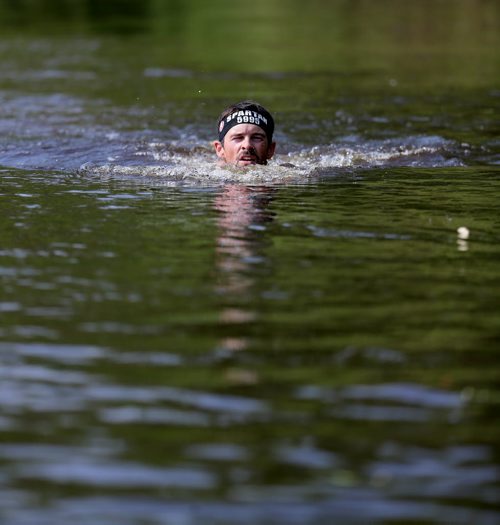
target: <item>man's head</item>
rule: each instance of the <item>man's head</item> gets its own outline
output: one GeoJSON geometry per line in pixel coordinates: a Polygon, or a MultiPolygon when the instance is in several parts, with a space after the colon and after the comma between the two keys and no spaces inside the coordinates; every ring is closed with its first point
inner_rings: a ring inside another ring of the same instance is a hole
{"type": "Polygon", "coordinates": [[[257,164],[267,164],[267,160],[273,156],[276,144],[272,140],[274,129],[274,120],[271,114],[262,106],[255,102],[247,100],[230,106],[223,111],[218,120],[218,128],[219,140],[213,142],[214,147],[217,155],[223,162],[243,166],[257,164]]]}

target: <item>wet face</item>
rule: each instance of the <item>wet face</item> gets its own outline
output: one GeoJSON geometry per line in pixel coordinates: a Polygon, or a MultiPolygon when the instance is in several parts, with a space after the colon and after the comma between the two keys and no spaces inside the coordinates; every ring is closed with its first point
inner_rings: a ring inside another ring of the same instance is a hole
{"type": "Polygon", "coordinates": [[[258,126],[254,124],[238,124],[230,129],[224,138],[223,143],[216,141],[213,143],[217,156],[225,162],[239,166],[253,165],[258,164],[264,165],[273,156],[275,148],[275,142],[269,144],[265,132],[258,126]]]}

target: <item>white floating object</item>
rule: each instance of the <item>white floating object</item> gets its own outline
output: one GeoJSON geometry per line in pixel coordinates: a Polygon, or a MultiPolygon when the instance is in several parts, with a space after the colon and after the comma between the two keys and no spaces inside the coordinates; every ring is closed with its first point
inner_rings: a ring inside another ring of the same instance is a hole
{"type": "Polygon", "coordinates": [[[470,232],[468,228],[464,226],[462,226],[457,229],[458,238],[464,240],[468,239],[470,234],[470,232]]]}

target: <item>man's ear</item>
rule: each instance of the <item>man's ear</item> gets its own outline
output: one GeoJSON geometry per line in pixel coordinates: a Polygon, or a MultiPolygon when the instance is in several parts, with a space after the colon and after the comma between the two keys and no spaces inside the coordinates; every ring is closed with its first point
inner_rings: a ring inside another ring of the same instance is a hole
{"type": "Polygon", "coordinates": [[[276,144],[276,142],[271,142],[271,143],[268,148],[267,155],[267,159],[271,159],[273,156],[275,152],[276,144]]]}
{"type": "Polygon", "coordinates": [[[219,158],[225,160],[225,154],[223,146],[221,142],[219,141],[215,141],[212,143],[214,147],[216,153],[219,158]]]}

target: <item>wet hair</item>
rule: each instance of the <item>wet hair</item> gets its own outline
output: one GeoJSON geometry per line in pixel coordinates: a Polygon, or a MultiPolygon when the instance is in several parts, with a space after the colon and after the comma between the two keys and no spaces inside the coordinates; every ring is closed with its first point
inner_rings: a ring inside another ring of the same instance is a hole
{"type": "Polygon", "coordinates": [[[269,111],[257,102],[250,100],[245,100],[230,106],[223,110],[218,120],[218,127],[219,141],[222,143],[227,132],[235,125],[245,123],[254,124],[262,128],[266,134],[269,145],[272,141],[274,126],[274,120],[269,111]]]}

